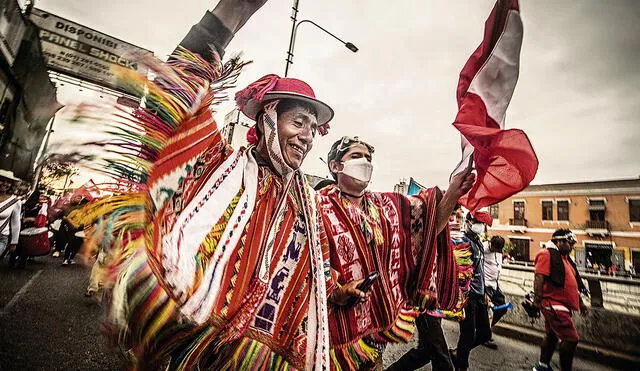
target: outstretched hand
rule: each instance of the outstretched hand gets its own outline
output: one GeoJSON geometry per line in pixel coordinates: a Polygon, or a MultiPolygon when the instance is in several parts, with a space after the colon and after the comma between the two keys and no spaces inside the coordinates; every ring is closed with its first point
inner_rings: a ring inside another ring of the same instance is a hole
{"type": "Polygon", "coordinates": [[[248,20],[251,16],[265,4],[268,0],[220,0],[215,7],[212,12],[231,32],[235,34],[248,20]]]}

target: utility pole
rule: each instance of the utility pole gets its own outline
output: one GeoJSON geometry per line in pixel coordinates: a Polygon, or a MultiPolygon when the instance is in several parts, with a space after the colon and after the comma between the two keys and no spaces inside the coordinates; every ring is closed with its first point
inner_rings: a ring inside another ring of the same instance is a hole
{"type": "Polygon", "coordinates": [[[40,164],[37,162],[46,158],[46,152],[48,145],[51,133],[53,132],[53,125],[55,120],[56,114],[54,114],[50,120],[48,126],[46,137],[37,157],[36,158],[36,162],[37,166],[36,167],[34,177],[31,186],[31,193],[36,189],[39,182],[39,179],[41,175],[42,169],[45,164],[42,160],[40,164]]]}
{"type": "Polygon", "coordinates": [[[298,9],[299,0],[294,0],[293,2],[291,19],[292,21],[292,26],[290,38],[289,48],[287,54],[285,72],[285,77],[288,75],[289,65],[292,64],[293,53],[292,52],[294,43],[295,33],[297,23],[297,19],[298,9]]]}

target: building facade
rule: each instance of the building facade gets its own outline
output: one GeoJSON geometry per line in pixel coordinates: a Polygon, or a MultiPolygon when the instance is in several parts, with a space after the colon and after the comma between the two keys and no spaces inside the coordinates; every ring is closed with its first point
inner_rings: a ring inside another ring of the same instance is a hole
{"type": "Polygon", "coordinates": [[[236,108],[226,114],[221,132],[222,136],[230,143],[233,148],[239,148],[242,146],[247,147],[248,143],[246,137],[249,130],[255,123],[255,122],[249,119],[236,108]]]}
{"type": "Polygon", "coordinates": [[[578,241],[575,247],[575,261],[580,268],[588,269],[608,267],[614,265],[620,270],[640,272],[640,179],[631,179],[557,184],[531,185],[521,192],[500,203],[489,207],[495,223],[489,229],[489,234],[502,236],[515,246],[511,254],[518,261],[532,261],[557,228],[568,228],[576,233],[578,241]]]}
{"type": "Polygon", "coordinates": [[[394,190],[392,190],[396,193],[399,193],[405,195],[409,194],[408,193],[409,185],[406,180],[407,179],[401,179],[398,183],[394,185],[394,190]]]}
{"type": "Polygon", "coordinates": [[[38,29],[27,17],[31,4],[23,11],[16,0],[0,0],[0,169],[12,171],[16,177],[28,181],[33,178],[36,158],[46,132],[49,121],[61,106],[56,99],[56,89],[49,77],[38,34],[38,29]]]}

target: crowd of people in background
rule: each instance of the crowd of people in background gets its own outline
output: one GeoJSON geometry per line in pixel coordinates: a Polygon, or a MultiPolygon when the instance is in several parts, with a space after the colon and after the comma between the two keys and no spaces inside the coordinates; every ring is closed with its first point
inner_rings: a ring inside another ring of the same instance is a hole
{"type": "Polygon", "coordinates": [[[80,195],[63,195],[52,201],[52,197],[44,194],[38,189],[32,192],[22,193],[18,190],[19,181],[9,172],[0,170],[0,256],[8,262],[10,268],[24,268],[28,261],[34,260],[37,256],[44,256],[53,252],[52,257],[62,257],[61,266],[76,264],[75,258],[83,243],[83,226],[77,224],[67,216],[74,210],[85,204],[88,200],[80,195]]]}

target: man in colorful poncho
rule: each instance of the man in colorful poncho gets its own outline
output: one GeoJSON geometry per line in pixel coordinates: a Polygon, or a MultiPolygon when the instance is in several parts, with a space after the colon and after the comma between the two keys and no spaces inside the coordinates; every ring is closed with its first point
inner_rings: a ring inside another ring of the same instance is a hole
{"type": "Polygon", "coordinates": [[[491,331],[488,314],[488,304],[485,295],[484,256],[484,248],[480,235],[486,232],[487,214],[482,212],[473,213],[469,212],[465,218],[465,232],[462,241],[468,245],[472,253],[471,258],[473,265],[473,274],[470,285],[470,290],[464,312],[464,319],[459,323],[460,333],[456,349],[451,352],[452,361],[456,369],[464,371],[468,370],[470,352],[479,345],[483,344],[491,338],[491,331]]]}
{"type": "Polygon", "coordinates": [[[410,197],[395,193],[376,193],[367,191],[372,169],[373,147],[357,138],[344,137],[333,145],[328,156],[330,170],[338,184],[323,188],[318,194],[318,202],[329,240],[332,271],[338,286],[328,297],[330,308],[329,317],[332,367],[339,370],[379,368],[386,343],[408,341],[415,330],[415,319],[423,310],[437,307],[448,308],[454,305],[457,297],[457,286],[455,282],[455,263],[448,241],[448,219],[459,197],[466,193],[473,184],[474,175],[467,171],[454,177],[444,197],[437,188],[432,188],[410,197]],[[372,272],[378,272],[379,276],[366,294],[356,287],[372,272]],[[359,299],[355,305],[349,304],[353,296],[359,299]]]}
{"type": "MultiPolygon", "coordinates": [[[[236,94],[238,108],[257,123],[254,138],[258,145],[235,150],[223,139],[213,118],[210,106],[223,84],[233,80],[240,64],[233,60],[223,66],[210,50],[223,51],[235,32],[265,1],[223,1],[192,28],[168,63],[143,61],[157,76],[154,82],[141,81],[140,88],[147,89],[147,109],[139,108],[129,119],[129,125],[143,129],[140,138],[131,130],[125,133],[134,139],[120,147],[135,148],[143,161],[139,166],[146,170],[129,179],[143,179],[131,187],[141,192],[111,197],[107,203],[93,203],[92,208],[114,216],[107,224],[105,236],[118,236],[114,245],[121,247],[112,267],[115,271],[106,329],[122,349],[128,352],[132,368],[157,369],[168,365],[170,369],[327,369],[329,349],[326,296],[331,290],[327,243],[313,193],[299,169],[314,140],[317,131],[323,131],[334,114],[331,108],[316,98],[310,86],[300,80],[267,75],[236,94]]],[[[113,163],[120,166],[108,171],[117,173],[126,165],[113,163]]]]}

